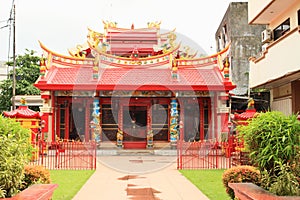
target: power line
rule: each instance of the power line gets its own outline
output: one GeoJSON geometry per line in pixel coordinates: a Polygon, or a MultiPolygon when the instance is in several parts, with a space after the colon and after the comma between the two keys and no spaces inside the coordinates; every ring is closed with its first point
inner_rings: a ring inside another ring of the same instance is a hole
{"type": "Polygon", "coordinates": [[[7,25],[0,27],[0,29],[2,29],[8,27],[9,25],[7,23],[7,25]]]}
{"type": "Polygon", "coordinates": [[[15,21],[14,17],[16,16],[13,16],[14,12],[13,13],[14,9],[14,6],[15,0],[12,0],[12,4],[10,5],[12,5],[10,11],[9,18],[6,20],[0,20],[0,23],[2,23],[6,22],[7,24],[1,27],[0,26],[0,30],[5,28],[9,27],[9,31],[8,46],[8,62],[10,59],[10,53],[11,37],[11,27],[13,24],[14,20],[15,21]]]}
{"type": "Polygon", "coordinates": [[[0,24],[1,23],[7,22],[7,20],[0,20],[0,24]]]}

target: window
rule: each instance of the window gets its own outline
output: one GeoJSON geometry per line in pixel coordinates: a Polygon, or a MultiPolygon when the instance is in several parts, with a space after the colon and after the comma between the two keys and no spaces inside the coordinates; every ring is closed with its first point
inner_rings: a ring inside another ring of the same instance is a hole
{"type": "Polygon", "coordinates": [[[298,10],[298,26],[300,26],[300,10],[298,10]]]}
{"type": "Polygon", "coordinates": [[[274,36],[274,40],[276,40],[286,33],[286,32],[290,30],[290,20],[289,18],[273,30],[274,36]]]}
{"type": "Polygon", "coordinates": [[[223,27],[223,47],[224,49],[227,43],[227,28],[225,24],[223,27]]]}

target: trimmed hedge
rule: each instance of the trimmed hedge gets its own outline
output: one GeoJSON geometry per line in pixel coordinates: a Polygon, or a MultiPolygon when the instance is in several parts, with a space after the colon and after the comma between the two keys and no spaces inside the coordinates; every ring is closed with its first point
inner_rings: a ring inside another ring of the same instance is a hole
{"type": "Polygon", "coordinates": [[[236,198],[235,197],[233,189],[231,189],[228,185],[228,183],[236,183],[249,182],[259,185],[260,181],[260,171],[256,168],[252,166],[243,165],[241,166],[236,166],[226,170],[223,174],[222,181],[223,181],[223,185],[226,187],[226,191],[232,200],[233,199],[236,198]]]}

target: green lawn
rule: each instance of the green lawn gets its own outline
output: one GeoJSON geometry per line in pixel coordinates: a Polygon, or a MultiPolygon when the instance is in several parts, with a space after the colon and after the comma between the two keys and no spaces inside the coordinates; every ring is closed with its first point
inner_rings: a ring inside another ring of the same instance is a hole
{"type": "Polygon", "coordinates": [[[93,170],[50,170],[50,175],[52,182],[59,185],[54,192],[52,200],[71,200],[76,194],[84,184],[95,171],[93,170]]]}
{"type": "Polygon", "coordinates": [[[211,200],[228,200],[230,199],[226,192],[222,182],[222,175],[224,171],[225,170],[180,170],[180,172],[198,188],[211,200]]]}

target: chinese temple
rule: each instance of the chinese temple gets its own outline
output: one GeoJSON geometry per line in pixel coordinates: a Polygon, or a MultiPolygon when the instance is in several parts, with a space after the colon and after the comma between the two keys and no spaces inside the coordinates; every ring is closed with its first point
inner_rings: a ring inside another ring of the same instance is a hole
{"type": "Polygon", "coordinates": [[[146,28],[135,28],[134,24],[129,28],[119,28],[116,23],[103,21],[104,29],[102,33],[89,29],[86,42],[69,50],[69,55],[61,55],[50,50],[40,43],[41,47],[44,51],[40,70],[41,74],[35,85],[41,92],[43,103],[40,111],[44,113],[43,118],[46,122],[46,127],[42,130],[52,140],[77,140],[86,141],[95,140],[100,143],[112,142],[121,148],[152,148],[161,143],[175,145],[180,136],[185,141],[196,141],[208,139],[218,139],[222,132],[228,132],[228,119],[229,109],[227,105],[228,92],[236,86],[229,80],[229,60],[228,56],[229,47],[213,55],[205,57],[199,57],[194,53],[181,50],[181,44],[177,42],[175,30],[163,33],[160,28],[160,23],[154,22],[148,23],[146,28]]]}

